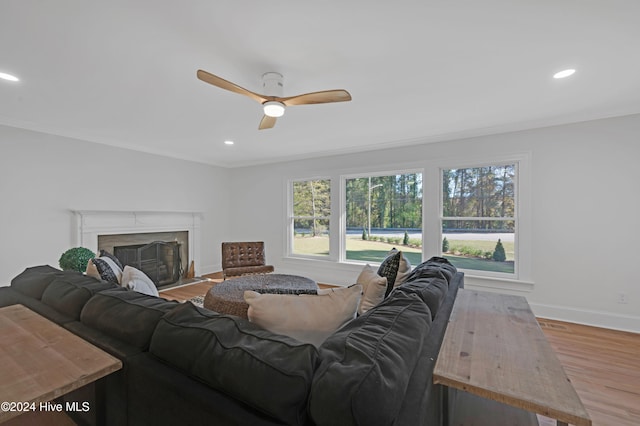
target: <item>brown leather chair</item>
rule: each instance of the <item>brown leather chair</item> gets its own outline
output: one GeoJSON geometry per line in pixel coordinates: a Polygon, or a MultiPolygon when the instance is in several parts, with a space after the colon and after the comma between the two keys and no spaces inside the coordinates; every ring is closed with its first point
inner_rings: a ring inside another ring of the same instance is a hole
{"type": "Polygon", "coordinates": [[[270,273],[274,271],[274,266],[265,264],[265,259],[264,242],[222,242],[222,266],[224,279],[231,277],[244,275],[270,273]]]}

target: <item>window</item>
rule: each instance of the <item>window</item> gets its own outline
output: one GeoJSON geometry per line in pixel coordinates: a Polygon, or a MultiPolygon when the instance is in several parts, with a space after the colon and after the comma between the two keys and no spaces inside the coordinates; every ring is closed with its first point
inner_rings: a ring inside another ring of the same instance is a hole
{"type": "Polygon", "coordinates": [[[291,186],[292,202],[291,228],[293,233],[291,253],[297,255],[328,256],[330,251],[330,241],[329,237],[331,206],[331,182],[328,178],[320,180],[314,180],[294,181],[291,186]]]}
{"type": "Polygon", "coordinates": [[[284,220],[288,225],[286,254],[297,268],[313,267],[324,268],[331,262],[335,263],[336,271],[355,271],[357,264],[369,263],[375,265],[381,263],[392,248],[402,250],[414,267],[431,256],[444,256],[468,276],[470,285],[509,290],[533,289],[532,279],[531,156],[530,152],[510,152],[502,154],[479,154],[472,158],[430,158],[393,167],[392,171],[343,169],[331,171],[321,177],[295,177],[286,186],[288,207],[284,220]]]}
{"type": "Polygon", "coordinates": [[[394,246],[402,252],[414,266],[422,262],[422,173],[403,173],[349,178],[344,180],[345,196],[345,205],[344,209],[346,226],[344,260],[380,263],[394,246]]]}
{"type": "Polygon", "coordinates": [[[517,266],[516,237],[518,226],[516,211],[516,184],[518,168],[517,163],[442,170],[442,196],[441,209],[442,254],[459,269],[472,270],[483,275],[505,274],[515,275],[517,266]]]}

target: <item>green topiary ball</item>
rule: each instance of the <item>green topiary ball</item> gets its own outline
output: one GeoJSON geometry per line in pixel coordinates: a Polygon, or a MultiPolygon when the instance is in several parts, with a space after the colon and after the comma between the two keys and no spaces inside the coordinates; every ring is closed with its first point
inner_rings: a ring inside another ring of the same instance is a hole
{"type": "Polygon", "coordinates": [[[76,247],[68,250],[63,253],[59,260],[59,265],[62,270],[73,270],[81,272],[85,272],[89,260],[95,257],[95,253],[88,249],[83,247],[76,247]]]}

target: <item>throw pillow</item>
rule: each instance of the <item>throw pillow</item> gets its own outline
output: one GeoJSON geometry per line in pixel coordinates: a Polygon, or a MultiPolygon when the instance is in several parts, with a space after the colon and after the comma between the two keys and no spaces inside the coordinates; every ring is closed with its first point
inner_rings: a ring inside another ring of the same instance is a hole
{"type": "Polygon", "coordinates": [[[382,276],[387,278],[387,287],[385,297],[388,296],[391,291],[394,287],[395,281],[398,273],[400,261],[402,254],[401,252],[394,248],[388,253],[388,254],[381,264],[377,272],[378,276],[382,276]]]}
{"type": "Polygon", "coordinates": [[[318,347],[332,334],[343,325],[355,317],[362,294],[362,286],[357,284],[347,288],[337,288],[318,291],[318,295],[293,295],[263,294],[253,291],[245,291],[244,298],[249,306],[247,314],[250,321],[271,332],[292,337],[302,342],[310,343],[318,347]]]}
{"type": "Polygon", "coordinates": [[[120,269],[124,269],[124,267],[121,261],[117,257],[105,250],[100,250],[100,257],[107,257],[111,259],[120,269]]]}
{"type": "Polygon", "coordinates": [[[358,310],[358,314],[360,315],[377,305],[384,300],[387,287],[387,278],[378,275],[368,263],[363,269],[355,282],[363,286],[363,295],[358,310]]]}
{"type": "Polygon", "coordinates": [[[90,259],[87,265],[86,274],[105,281],[112,282],[120,284],[123,270],[117,266],[109,257],[100,257],[98,258],[90,259]]]}
{"type": "Polygon", "coordinates": [[[394,288],[397,287],[406,281],[412,270],[411,265],[409,261],[404,255],[402,251],[400,251],[400,258],[397,276],[394,284],[394,288]]]}
{"type": "Polygon", "coordinates": [[[152,280],[143,272],[133,267],[126,265],[122,275],[122,286],[134,291],[145,294],[158,297],[159,295],[157,288],[152,280]]]}

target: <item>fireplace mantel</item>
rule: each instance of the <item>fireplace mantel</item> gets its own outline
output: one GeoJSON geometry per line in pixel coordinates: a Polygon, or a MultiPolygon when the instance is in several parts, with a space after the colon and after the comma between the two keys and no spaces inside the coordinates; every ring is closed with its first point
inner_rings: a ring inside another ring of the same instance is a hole
{"type": "Polygon", "coordinates": [[[200,234],[200,225],[202,218],[202,212],[141,211],[106,211],[84,210],[72,210],[76,221],[75,232],[72,241],[76,241],[77,246],[85,247],[95,252],[98,252],[98,235],[130,234],[160,232],[188,231],[189,254],[195,266],[196,275],[200,267],[200,249],[201,245],[200,234]]]}

